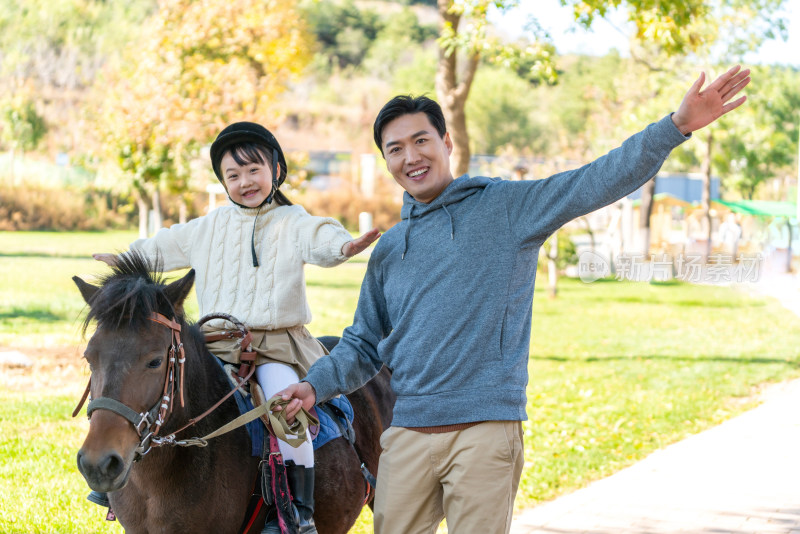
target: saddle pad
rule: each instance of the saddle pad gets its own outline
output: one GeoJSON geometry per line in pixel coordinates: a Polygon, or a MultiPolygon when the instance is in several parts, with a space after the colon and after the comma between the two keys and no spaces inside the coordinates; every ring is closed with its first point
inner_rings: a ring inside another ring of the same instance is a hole
{"type": "Polygon", "coordinates": [[[316,406],[316,414],[320,422],[319,432],[313,438],[313,446],[315,451],[328,442],[338,437],[345,437],[347,440],[352,438],[343,434],[343,430],[352,434],[352,423],[354,420],[354,411],[349,401],[345,396],[341,395],[330,400],[322,406],[316,406]],[[325,405],[333,405],[335,409],[331,410],[325,405]]]}
{"type": "MultiPolygon", "coordinates": [[[[251,440],[251,456],[260,458],[262,454],[265,431],[264,426],[258,418],[246,424],[246,428],[251,440]]],[[[250,394],[244,394],[241,389],[237,389],[236,393],[232,396],[235,398],[240,414],[246,413],[254,408],[250,394]]],[[[226,367],[226,363],[215,357],[214,359],[219,364],[229,381],[235,386],[235,382],[233,382],[229,371],[226,367]]],[[[227,367],[233,367],[227,364],[227,367]]]]}
{"type": "MultiPolygon", "coordinates": [[[[333,405],[334,409],[321,409],[318,405],[315,410],[320,423],[319,429],[316,434],[311,430],[313,448],[316,450],[333,439],[341,437],[354,441],[352,426],[354,419],[354,411],[348,399],[344,395],[331,399],[326,404],[333,405]]],[[[261,457],[265,435],[265,429],[260,417],[246,424],[246,426],[252,442],[251,455],[255,457],[261,457]]],[[[241,415],[255,408],[250,393],[244,395],[240,388],[234,395],[241,415]]],[[[231,365],[214,358],[223,369],[230,380],[231,374],[227,368],[234,369],[231,365]]]]}

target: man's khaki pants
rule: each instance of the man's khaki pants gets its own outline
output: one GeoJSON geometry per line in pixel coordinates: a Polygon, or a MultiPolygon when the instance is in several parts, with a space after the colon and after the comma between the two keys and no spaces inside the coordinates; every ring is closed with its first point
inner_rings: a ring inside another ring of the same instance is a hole
{"type": "Polygon", "coordinates": [[[523,466],[523,442],[521,421],[489,421],[461,430],[437,434],[427,434],[400,427],[391,427],[381,435],[382,453],[378,470],[375,506],[375,534],[400,534],[435,533],[442,519],[446,516],[449,534],[494,534],[509,533],[514,501],[523,466]]]}

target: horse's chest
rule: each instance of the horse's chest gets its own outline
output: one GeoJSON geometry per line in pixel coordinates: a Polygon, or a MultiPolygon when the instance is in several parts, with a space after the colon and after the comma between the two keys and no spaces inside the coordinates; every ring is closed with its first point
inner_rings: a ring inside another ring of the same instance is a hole
{"type": "Polygon", "coordinates": [[[247,504],[251,486],[244,482],[244,478],[251,478],[256,469],[255,465],[231,465],[226,461],[220,461],[210,469],[208,461],[189,462],[187,466],[181,466],[182,462],[173,462],[160,469],[148,469],[144,464],[146,457],[142,464],[134,466],[128,485],[111,495],[111,505],[127,534],[153,534],[183,532],[194,532],[237,533],[247,504]],[[141,471],[137,473],[136,467],[142,467],[141,471]]]}

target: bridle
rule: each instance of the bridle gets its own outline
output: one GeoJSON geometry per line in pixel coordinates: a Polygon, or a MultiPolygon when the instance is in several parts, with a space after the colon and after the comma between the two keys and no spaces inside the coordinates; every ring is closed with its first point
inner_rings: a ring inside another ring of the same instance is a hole
{"type": "MultiPolygon", "coordinates": [[[[92,413],[99,409],[107,410],[119,415],[131,423],[139,436],[140,442],[135,451],[134,462],[138,460],[150,451],[162,427],[172,410],[174,397],[177,389],[180,396],[181,407],[184,407],[184,372],[185,356],[184,347],[181,341],[181,325],[176,321],[156,312],[152,312],[148,319],[165,326],[171,330],[171,344],[168,350],[168,363],[162,395],[150,409],[139,413],[118,400],[108,397],[102,397],[95,399],[91,399],[87,407],[87,417],[91,417],[92,413]]],[[[90,393],[91,377],[79,402],[72,415],[74,417],[78,414],[90,393]]]]}
{"type": "MultiPolygon", "coordinates": [[[[159,432],[171,412],[176,388],[176,366],[179,372],[179,380],[177,387],[180,397],[181,407],[184,407],[184,378],[185,356],[184,347],[181,341],[181,324],[156,312],[152,312],[148,319],[165,326],[172,331],[171,345],[168,352],[168,366],[162,396],[150,410],[139,413],[117,400],[109,397],[91,398],[87,408],[87,417],[91,417],[92,412],[99,409],[104,409],[119,415],[131,423],[140,438],[140,442],[135,451],[134,462],[139,460],[154,447],[165,446],[197,446],[206,447],[208,439],[227,432],[244,424],[258,415],[254,409],[246,420],[242,417],[235,421],[203,437],[176,440],[175,435],[192,426],[207,416],[218,408],[251,378],[255,370],[255,352],[242,352],[242,359],[250,364],[241,366],[237,385],[202,414],[189,420],[185,425],[168,436],[160,437],[159,432]]],[[[219,318],[227,320],[235,324],[238,331],[225,334],[225,338],[238,337],[242,339],[242,346],[250,350],[252,336],[242,323],[232,316],[225,314],[206,315],[196,324],[199,326],[211,319],[219,318]]],[[[72,416],[76,417],[90,393],[91,378],[72,416]]]]}

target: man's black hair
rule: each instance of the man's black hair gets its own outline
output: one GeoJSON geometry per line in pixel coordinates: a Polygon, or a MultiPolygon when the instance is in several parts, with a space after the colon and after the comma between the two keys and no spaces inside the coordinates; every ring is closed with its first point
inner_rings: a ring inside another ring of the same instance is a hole
{"type": "Polygon", "coordinates": [[[403,115],[418,113],[425,113],[431,123],[436,129],[440,137],[444,137],[446,130],[446,125],[442,110],[439,104],[435,101],[425,96],[398,95],[385,104],[376,118],[373,129],[375,143],[383,155],[382,136],[383,130],[389,122],[403,115]]]}

